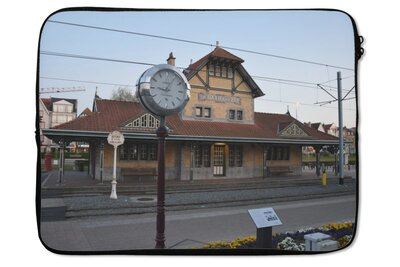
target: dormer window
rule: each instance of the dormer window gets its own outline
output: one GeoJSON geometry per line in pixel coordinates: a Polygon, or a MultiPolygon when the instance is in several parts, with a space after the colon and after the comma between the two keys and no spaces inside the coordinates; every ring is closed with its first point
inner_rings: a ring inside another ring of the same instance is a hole
{"type": "Polygon", "coordinates": [[[222,64],[218,62],[210,62],[208,66],[208,72],[209,76],[213,76],[217,77],[233,79],[233,68],[231,65],[227,64],[222,64]]]}
{"type": "Polygon", "coordinates": [[[221,69],[219,65],[216,65],[215,68],[215,76],[221,76],[221,69]]]}
{"type": "Polygon", "coordinates": [[[222,66],[222,68],[221,77],[222,77],[226,78],[227,76],[227,70],[226,66],[222,66]]]}
{"type": "Polygon", "coordinates": [[[233,78],[233,71],[232,67],[228,67],[228,78],[233,78]]]}
{"type": "Polygon", "coordinates": [[[211,63],[209,65],[209,74],[210,76],[214,76],[215,74],[215,65],[211,63]]]}

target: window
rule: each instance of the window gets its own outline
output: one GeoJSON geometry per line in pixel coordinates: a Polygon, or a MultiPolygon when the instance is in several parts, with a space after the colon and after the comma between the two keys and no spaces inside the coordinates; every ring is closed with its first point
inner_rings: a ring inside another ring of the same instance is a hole
{"type": "Polygon", "coordinates": [[[195,110],[195,117],[202,118],[202,117],[205,118],[211,118],[211,108],[209,107],[196,107],[195,110]]]}
{"type": "Polygon", "coordinates": [[[220,67],[221,66],[217,65],[215,67],[215,76],[221,76],[221,72],[220,67]]]}
{"type": "Polygon", "coordinates": [[[154,144],[149,144],[148,146],[148,150],[149,160],[157,160],[157,146],[154,144]]]}
{"type": "Polygon", "coordinates": [[[209,65],[209,74],[210,76],[214,76],[215,74],[214,70],[215,72],[215,65],[211,63],[209,65]]]}
{"type": "Polygon", "coordinates": [[[243,147],[240,145],[229,145],[229,166],[232,167],[242,167],[243,161],[243,147]]]}
{"type": "Polygon", "coordinates": [[[147,160],[148,151],[147,148],[147,144],[140,144],[139,147],[139,151],[140,159],[143,160],[147,160]]]}
{"type": "Polygon", "coordinates": [[[119,147],[119,159],[122,160],[157,160],[157,145],[148,143],[147,144],[131,143],[125,143],[119,147]]]}
{"type": "Polygon", "coordinates": [[[233,77],[233,69],[231,66],[227,65],[218,65],[218,63],[213,62],[208,64],[208,73],[210,76],[214,76],[232,79],[233,77]]]}
{"type": "Polygon", "coordinates": [[[208,145],[203,145],[203,166],[206,167],[210,167],[210,157],[211,159],[210,150],[210,145],[206,144],[208,145]]]}
{"type": "Polygon", "coordinates": [[[210,167],[211,163],[210,164],[211,158],[211,152],[210,145],[208,144],[193,144],[193,148],[192,146],[193,152],[194,160],[193,164],[195,168],[208,167],[210,167]]]}
{"type": "Polygon", "coordinates": [[[228,78],[233,78],[233,69],[230,67],[228,67],[228,78]]]}
{"type": "Polygon", "coordinates": [[[195,116],[198,117],[202,117],[202,107],[196,107],[195,112],[195,116]]]}
{"type": "Polygon", "coordinates": [[[243,120],[243,111],[241,110],[237,110],[236,116],[237,120],[243,120]]]}
{"type": "Polygon", "coordinates": [[[119,152],[119,156],[120,160],[128,160],[129,158],[128,149],[126,149],[126,145],[121,145],[123,146],[120,146],[119,152]]]}
{"type": "Polygon", "coordinates": [[[126,143],[119,147],[119,159],[122,160],[157,160],[157,144],[146,144],[130,143],[126,143]]]}
{"type": "Polygon", "coordinates": [[[209,118],[211,117],[211,108],[204,108],[204,117],[209,118]]]}
{"type": "Polygon", "coordinates": [[[229,119],[234,120],[235,118],[235,110],[229,110],[229,119]]]}
{"type": "Polygon", "coordinates": [[[129,148],[129,159],[137,160],[138,158],[138,153],[137,144],[132,144],[129,148]]]}
{"type": "Polygon", "coordinates": [[[285,146],[281,147],[282,146],[275,147],[277,146],[273,146],[271,147],[267,147],[265,148],[266,154],[266,160],[289,160],[290,158],[290,148],[289,146],[285,146]]]}
{"type": "Polygon", "coordinates": [[[227,76],[227,70],[226,66],[222,66],[221,77],[222,77],[226,78],[227,76]]]}
{"type": "Polygon", "coordinates": [[[241,146],[235,146],[235,166],[240,167],[242,167],[243,159],[243,147],[241,146]]]}
{"type": "Polygon", "coordinates": [[[201,167],[202,165],[202,149],[201,145],[197,144],[195,144],[194,147],[194,167],[197,168],[201,167]]]}
{"type": "Polygon", "coordinates": [[[231,145],[229,147],[229,156],[228,154],[229,162],[229,166],[232,167],[235,165],[234,151],[234,147],[235,146],[231,145]]]}
{"type": "Polygon", "coordinates": [[[236,110],[233,109],[229,110],[228,116],[229,120],[243,120],[243,111],[241,110],[236,110]]]}

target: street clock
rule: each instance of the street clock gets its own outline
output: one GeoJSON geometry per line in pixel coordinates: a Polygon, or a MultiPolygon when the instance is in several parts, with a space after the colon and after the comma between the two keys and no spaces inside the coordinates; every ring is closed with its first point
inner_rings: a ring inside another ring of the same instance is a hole
{"type": "Polygon", "coordinates": [[[159,116],[166,116],[180,112],[185,106],[190,97],[190,86],[185,76],[180,72],[178,68],[168,64],[160,64],[149,69],[142,74],[137,84],[137,96],[144,107],[151,112],[159,116]]]}

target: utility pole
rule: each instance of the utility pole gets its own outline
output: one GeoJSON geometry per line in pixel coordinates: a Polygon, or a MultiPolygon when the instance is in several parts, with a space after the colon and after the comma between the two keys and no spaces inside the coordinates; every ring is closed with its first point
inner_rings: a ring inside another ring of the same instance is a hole
{"type": "Polygon", "coordinates": [[[344,161],[343,152],[343,121],[342,100],[342,93],[341,76],[341,72],[337,72],[337,79],[338,95],[338,99],[339,119],[339,184],[342,185],[344,184],[343,165],[344,161]]]}
{"type": "Polygon", "coordinates": [[[321,84],[317,84],[317,86],[331,96],[334,100],[332,100],[314,103],[317,104],[323,105],[330,104],[333,102],[338,101],[338,105],[339,135],[339,152],[338,150],[339,156],[339,184],[342,185],[344,184],[343,163],[344,165],[343,146],[343,114],[342,101],[347,100],[353,99],[356,97],[348,98],[347,97],[352,91],[355,87],[355,86],[352,87],[342,99],[342,83],[341,72],[337,72],[337,84],[338,96],[337,98],[326,90],[321,84]]]}

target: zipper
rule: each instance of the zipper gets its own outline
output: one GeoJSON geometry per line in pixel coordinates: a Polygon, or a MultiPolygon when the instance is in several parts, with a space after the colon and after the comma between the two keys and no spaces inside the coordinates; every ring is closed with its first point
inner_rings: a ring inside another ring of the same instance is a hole
{"type": "Polygon", "coordinates": [[[364,37],[362,36],[358,36],[356,43],[356,55],[358,60],[362,57],[364,53],[364,48],[360,45],[362,45],[364,41],[364,37]]]}

